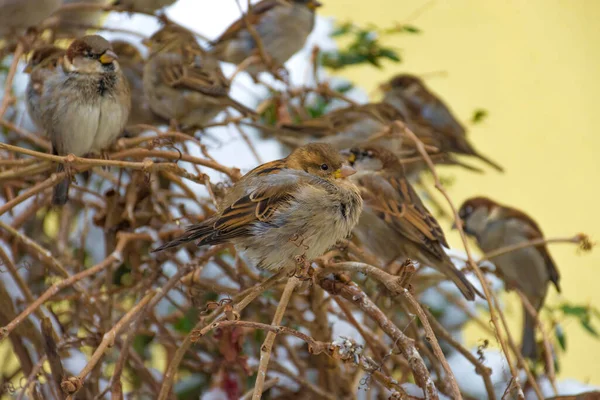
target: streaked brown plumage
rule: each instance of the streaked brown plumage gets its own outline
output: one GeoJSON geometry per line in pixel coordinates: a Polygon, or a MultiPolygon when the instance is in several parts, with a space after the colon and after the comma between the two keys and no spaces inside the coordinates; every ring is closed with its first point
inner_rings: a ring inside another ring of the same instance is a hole
{"type": "Polygon", "coordinates": [[[369,145],[351,149],[348,156],[357,173],[352,179],[360,188],[365,206],[355,233],[359,240],[387,264],[399,258],[410,258],[436,269],[454,282],[466,299],[473,300],[477,291],[461,272],[454,265],[444,250],[448,246],[443,232],[438,223],[422,202],[404,174],[404,170],[398,158],[391,152],[383,148],[369,145]]]}
{"type": "Polygon", "coordinates": [[[208,123],[220,112],[231,106],[246,115],[255,115],[255,112],[229,97],[229,82],[223,74],[217,60],[201,48],[192,34],[185,29],[172,25],[167,25],[150,37],[145,43],[150,47],[150,55],[144,67],[143,80],[146,97],[153,112],[165,119],[177,121],[184,129],[191,128],[200,128],[208,123]]]}
{"type": "Polygon", "coordinates": [[[196,240],[199,246],[226,243],[232,243],[250,259],[259,268],[276,271],[293,265],[295,256],[304,256],[309,260],[321,255],[339,240],[347,237],[358,220],[362,207],[362,200],[356,186],[346,178],[354,172],[330,145],[315,143],[297,149],[286,158],[261,165],[248,173],[229,190],[220,204],[216,215],[199,224],[190,226],[184,235],[156,249],[160,251],[196,240]]]}
{"type": "MultiPolygon", "coordinates": [[[[487,253],[504,247],[543,238],[543,234],[537,223],[525,213],[514,208],[502,205],[486,197],[475,197],[465,201],[459,211],[465,233],[474,237],[482,251],[487,253]]],[[[544,303],[550,281],[554,284],[556,288],[560,293],[559,280],[560,276],[554,261],[545,245],[524,248],[500,255],[491,259],[501,273],[505,280],[507,288],[516,287],[521,290],[535,309],[539,311],[544,303]]],[[[535,321],[524,308],[524,320],[522,342],[522,352],[525,357],[536,358],[535,321]]]]}

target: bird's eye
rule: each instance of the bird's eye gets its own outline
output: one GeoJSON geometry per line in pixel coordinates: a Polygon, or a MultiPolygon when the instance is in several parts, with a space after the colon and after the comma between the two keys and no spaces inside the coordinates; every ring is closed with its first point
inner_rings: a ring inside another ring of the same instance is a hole
{"type": "Polygon", "coordinates": [[[473,211],[473,207],[469,205],[465,207],[465,211],[468,215],[469,214],[473,211]]]}
{"type": "Polygon", "coordinates": [[[323,164],[320,166],[321,170],[325,171],[329,169],[329,166],[327,164],[323,164]]]}
{"type": "Polygon", "coordinates": [[[370,156],[370,152],[366,151],[363,151],[362,154],[363,157],[367,157],[370,156]]]}

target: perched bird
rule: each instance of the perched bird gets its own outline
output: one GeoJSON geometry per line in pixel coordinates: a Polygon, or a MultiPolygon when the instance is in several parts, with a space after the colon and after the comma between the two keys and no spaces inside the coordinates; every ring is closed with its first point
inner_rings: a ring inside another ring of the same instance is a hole
{"type": "Polygon", "coordinates": [[[348,236],[357,222],[362,209],[362,201],[358,189],[347,177],[355,172],[332,146],[314,143],[296,149],[288,157],[261,165],[245,175],[231,187],[221,202],[217,214],[203,222],[189,227],[184,235],[154,250],[159,251],[197,240],[198,246],[211,245],[231,242],[259,268],[275,271],[294,265],[295,256],[305,256],[308,261],[321,255],[339,240],[348,236]]]}
{"type": "MultiPolygon", "coordinates": [[[[281,66],[303,47],[315,24],[315,9],[322,5],[317,0],[263,0],[251,6],[250,11],[227,28],[223,34],[212,43],[212,53],[222,61],[238,64],[252,56],[261,56],[256,42],[247,24],[251,25],[260,39],[264,50],[271,59],[275,66],[281,66]]],[[[258,73],[270,69],[260,59],[258,63],[254,63],[245,70],[255,77],[258,73]]]]}
{"type": "Polygon", "coordinates": [[[153,13],[161,9],[170,5],[174,4],[177,0],[115,0],[113,4],[117,6],[122,6],[133,11],[144,12],[149,13],[153,13]]]}
{"type": "Polygon", "coordinates": [[[399,160],[392,152],[380,147],[368,146],[352,148],[346,153],[351,164],[358,172],[351,179],[358,185],[365,203],[365,207],[354,233],[361,243],[388,264],[399,258],[410,258],[436,269],[454,282],[466,299],[473,300],[477,291],[461,271],[457,269],[443,249],[448,247],[444,234],[438,223],[422,202],[414,189],[405,177],[403,167],[399,160]]]}
{"type": "MultiPolygon", "coordinates": [[[[447,105],[436,95],[430,91],[419,78],[406,74],[396,76],[382,86],[384,93],[384,101],[394,106],[407,117],[408,126],[429,127],[440,144],[440,150],[445,153],[453,153],[477,157],[499,171],[503,171],[502,167],[477,151],[467,139],[465,129],[456,119],[447,105]]],[[[420,129],[418,127],[413,130],[418,137],[420,129]]]]}
{"type": "MultiPolygon", "coordinates": [[[[498,203],[488,198],[482,197],[475,197],[465,201],[459,211],[465,233],[474,237],[482,251],[487,253],[504,247],[518,244],[537,239],[543,239],[543,234],[537,223],[530,217],[521,211],[498,203]]],[[[560,293],[559,281],[560,277],[554,261],[545,245],[540,245],[533,247],[526,247],[497,256],[490,259],[496,266],[503,277],[507,287],[515,287],[520,289],[535,309],[539,311],[544,303],[550,281],[560,293]]],[[[524,324],[521,350],[524,357],[536,359],[535,321],[531,315],[524,309],[524,324]]]]}
{"type": "Polygon", "coordinates": [[[220,112],[231,106],[246,115],[255,115],[254,111],[246,107],[229,97],[229,82],[223,74],[218,61],[202,49],[192,34],[185,29],[172,25],[167,25],[160,30],[153,34],[145,43],[150,49],[150,55],[144,67],[143,76],[144,91],[152,111],[161,117],[170,120],[175,120],[183,129],[194,128],[200,128],[209,122],[220,112]]]}
{"type": "Polygon", "coordinates": [[[156,125],[167,124],[170,122],[160,117],[152,111],[148,102],[145,96],[143,85],[143,72],[145,60],[140,51],[132,44],[128,42],[119,40],[111,41],[112,50],[117,54],[121,70],[127,79],[131,92],[132,103],[131,110],[127,124],[127,130],[130,131],[136,125],[141,124],[156,125]]]}
{"type": "Polygon", "coordinates": [[[28,28],[35,27],[41,22],[57,10],[62,5],[62,0],[0,0],[0,37],[4,36],[11,33],[20,33],[28,28]]]}
{"type": "Polygon", "coordinates": [[[45,81],[52,75],[57,73],[57,69],[65,52],[64,49],[51,45],[46,45],[37,48],[33,51],[28,64],[24,71],[30,75],[26,91],[26,100],[29,116],[38,128],[43,129],[44,127],[41,117],[42,106],[40,102],[44,87],[45,81]]]}
{"type": "MultiPolygon", "coordinates": [[[[126,80],[116,60],[117,56],[110,47],[110,43],[100,36],[90,35],[72,42],[62,60],[61,67],[45,81],[40,103],[42,104],[41,121],[51,140],[54,154],[82,156],[88,153],[100,152],[110,146],[123,130],[128,118],[131,104],[130,91],[126,80]]],[[[68,191],[70,180],[66,178],[54,188],[53,205],[64,205],[68,199],[68,191]]],[[[61,163],[58,168],[59,173],[65,168],[61,163]]]]}

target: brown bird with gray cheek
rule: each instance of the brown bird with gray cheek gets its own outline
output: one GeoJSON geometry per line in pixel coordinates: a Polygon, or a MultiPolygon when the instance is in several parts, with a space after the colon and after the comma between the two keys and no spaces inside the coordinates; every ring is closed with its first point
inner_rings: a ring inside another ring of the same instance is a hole
{"type": "Polygon", "coordinates": [[[419,136],[422,127],[428,128],[440,143],[440,150],[445,153],[453,153],[477,157],[502,173],[503,168],[495,162],[478,152],[468,140],[466,136],[466,130],[456,119],[447,105],[435,94],[430,91],[419,78],[406,74],[400,74],[381,86],[384,92],[384,101],[394,106],[408,118],[408,124],[415,132],[419,136]]]}
{"type": "MultiPolygon", "coordinates": [[[[45,82],[41,99],[41,121],[51,140],[54,154],[83,156],[89,153],[100,153],[111,145],[123,130],[128,118],[131,101],[129,87],[116,60],[117,56],[112,50],[108,41],[98,35],[90,35],[74,41],[69,47],[56,74],[51,75],[45,82]]],[[[70,179],[65,179],[54,188],[53,204],[62,205],[67,202],[70,179]]],[[[58,173],[65,168],[61,163],[58,168],[58,173]]]]}
{"type": "Polygon", "coordinates": [[[200,224],[190,226],[184,235],[156,249],[160,251],[195,240],[199,246],[232,243],[250,259],[259,268],[275,271],[294,266],[296,256],[305,256],[308,261],[320,256],[339,240],[348,237],[358,220],[362,209],[362,201],[358,189],[347,177],[355,172],[330,145],[315,143],[296,149],[286,158],[261,165],[248,173],[229,190],[222,201],[216,214],[200,224]]]}
{"type": "MultiPolygon", "coordinates": [[[[530,217],[521,211],[498,203],[488,198],[482,197],[475,197],[465,201],[459,211],[465,233],[474,237],[482,251],[486,253],[508,246],[516,245],[536,239],[543,239],[543,234],[537,223],[530,217]]],[[[558,292],[560,292],[559,282],[560,278],[559,273],[553,260],[545,245],[539,245],[519,249],[491,258],[503,277],[507,288],[516,287],[520,289],[535,309],[539,312],[544,302],[550,281],[554,284],[558,292]]],[[[522,342],[522,353],[524,357],[536,359],[535,320],[524,308],[524,320],[522,342]]]]}
{"type": "MultiPolygon", "coordinates": [[[[251,6],[249,13],[236,21],[218,38],[213,43],[212,53],[220,60],[238,65],[251,56],[260,56],[259,50],[255,40],[247,27],[247,22],[251,25],[258,35],[265,51],[276,66],[281,66],[303,47],[315,24],[315,10],[322,5],[317,0],[263,0],[251,6]]],[[[269,69],[261,62],[251,64],[246,70],[255,78],[261,72],[269,69]]]]}
{"type": "Polygon", "coordinates": [[[456,268],[444,250],[448,245],[441,227],[422,202],[414,189],[405,177],[401,162],[393,153],[383,148],[369,145],[358,148],[354,148],[347,152],[349,160],[358,173],[351,178],[359,187],[365,203],[365,207],[354,233],[361,243],[388,264],[400,258],[412,258],[423,264],[434,268],[453,281],[467,300],[474,300],[476,293],[481,295],[466,278],[464,274],[456,268]]]}
{"type": "Polygon", "coordinates": [[[222,73],[218,60],[202,49],[192,34],[185,29],[172,25],[167,25],[150,37],[145,43],[150,49],[150,55],[145,65],[143,75],[144,91],[153,112],[163,118],[176,121],[183,129],[196,128],[201,128],[228,107],[233,107],[245,115],[256,115],[255,112],[229,97],[229,82],[222,73]]]}

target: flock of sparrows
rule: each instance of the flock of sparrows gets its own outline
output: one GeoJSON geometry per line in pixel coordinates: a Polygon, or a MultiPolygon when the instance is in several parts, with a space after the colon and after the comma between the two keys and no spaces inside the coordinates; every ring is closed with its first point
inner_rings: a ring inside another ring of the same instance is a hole
{"type": "MultiPolygon", "coordinates": [[[[385,98],[380,102],[337,109],[315,119],[276,127],[281,142],[294,148],[288,157],[258,166],[235,183],[220,200],[216,215],[188,228],[184,235],[154,250],[160,251],[194,240],[200,245],[232,243],[260,268],[274,271],[292,266],[296,257],[316,258],[350,234],[386,265],[398,259],[410,258],[437,269],[456,284],[466,299],[473,300],[479,293],[445,253],[448,244],[440,226],[411,184],[426,167],[414,143],[401,132],[407,126],[426,146],[434,163],[463,165],[455,155],[475,156],[501,172],[500,166],[478,152],[467,139],[465,130],[449,109],[418,77],[405,74],[394,77],[382,86],[385,98]]],[[[32,120],[51,140],[54,154],[83,156],[105,151],[129,125],[174,123],[184,133],[200,129],[229,106],[237,110],[245,117],[255,117],[257,113],[229,96],[230,82],[222,73],[219,61],[248,65],[247,71],[254,76],[282,65],[303,46],[315,23],[315,9],[321,5],[315,0],[263,0],[253,5],[250,12],[235,22],[205,50],[190,32],[170,22],[144,42],[150,51],[147,58],[131,43],[119,41],[111,43],[96,34],[75,39],[66,50],[47,43],[33,48],[27,68],[31,78],[27,90],[27,105],[32,120]],[[261,47],[268,59],[262,58],[261,47]]],[[[538,225],[524,213],[482,196],[465,201],[459,212],[465,232],[475,238],[483,252],[544,237],[538,225]]],[[[536,309],[541,309],[550,281],[558,288],[559,274],[545,245],[508,252],[492,259],[508,285],[522,290],[536,309]]],[[[35,26],[59,8],[62,0],[0,0],[0,35],[35,26]]],[[[153,12],[175,1],[123,0],[117,3],[134,11],[153,12]]],[[[535,357],[534,320],[525,311],[524,356],[535,357]]],[[[70,179],[65,179],[54,188],[53,204],[59,205],[67,203],[70,179]]]]}

